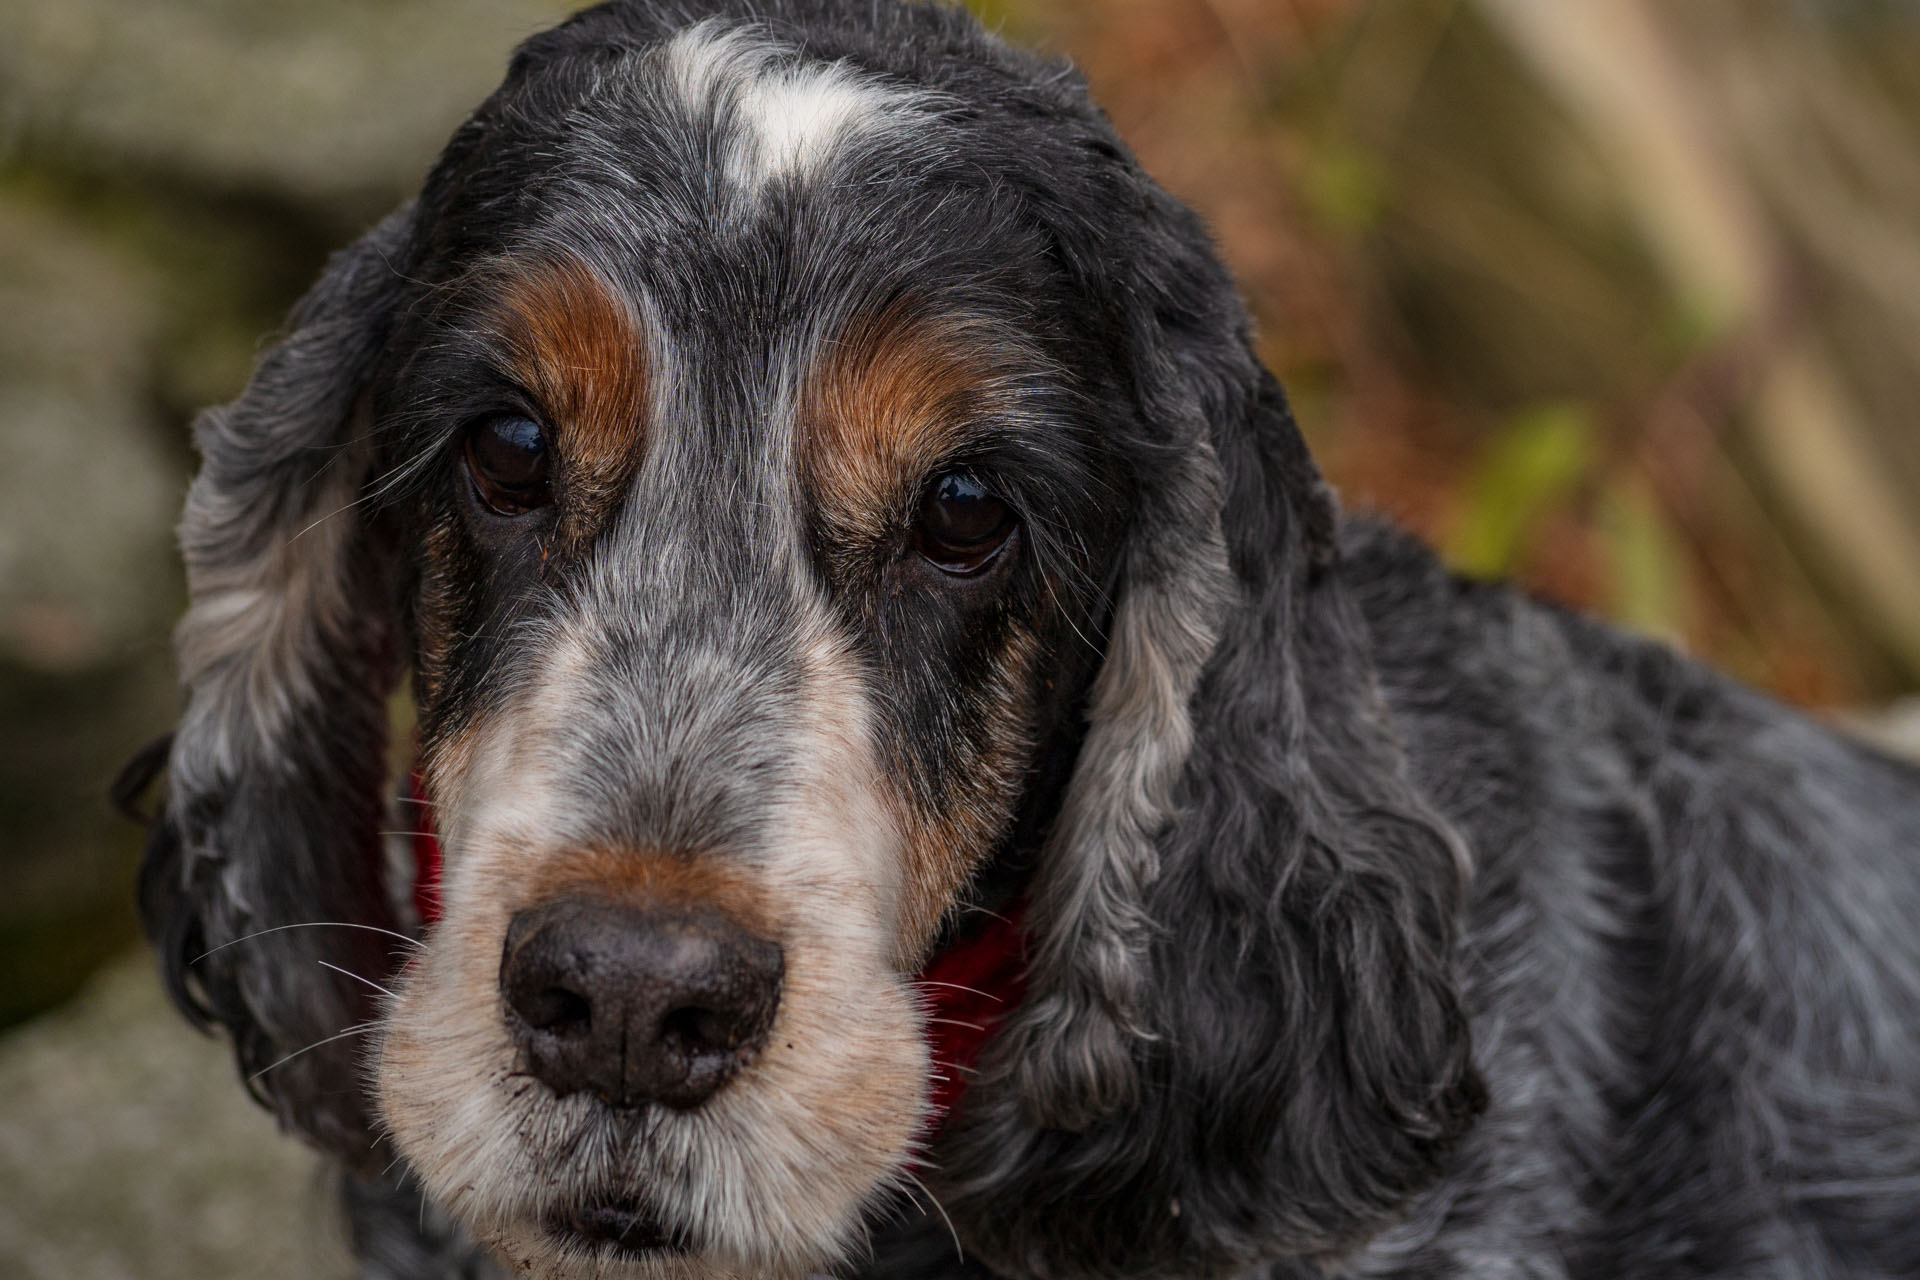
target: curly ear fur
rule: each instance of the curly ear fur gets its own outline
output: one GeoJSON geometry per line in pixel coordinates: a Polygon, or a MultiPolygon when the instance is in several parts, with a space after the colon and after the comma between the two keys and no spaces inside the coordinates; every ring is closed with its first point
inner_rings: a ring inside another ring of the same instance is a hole
{"type": "Polygon", "coordinates": [[[1142,427],[1130,448],[1140,499],[1122,556],[1106,659],[1090,697],[1088,735],[1033,889],[1029,998],[987,1050],[978,1080],[936,1153],[946,1204],[985,1256],[1015,1274],[1056,1277],[1232,1274],[1264,1258],[1332,1256],[1396,1218],[1484,1105],[1453,975],[1452,943],[1468,862],[1459,838],[1413,789],[1375,684],[1366,631],[1340,580],[1334,506],[1273,380],[1252,352],[1247,316],[1199,221],[1141,174],[1071,80],[1055,79],[1050,111],[1080,120],[1079,161],[1052,153],[1028,190],[1094,305],[1111,315],[1142,427]],[[1088,184],[1071,203],[1048,203],[1064,174],[1088,184]]]}
{"type": "Polygon", "coordinates": [[[355,1164],[373,1157],[353,1033],[373,1012],[374,983],[393,969],[398,923],[382,878],[380,841],[388,697],[396,680],[397,612],[379,528],[359,502],[371,461],[361,389],[384,339],[412,215],[404,209],[340,255],[292,313],[289,335],[264,357],[239,400],[201,415],[194,432],[204,463],[190,490],[179,531],[188,573],[190,607],[175,636],[187,702],[172,744],[164,810],[153,827],[141,876],[141,911],[175,1001],[197,1022],[225,1025],[250,1088],[288,1126],[355,1164]]]}

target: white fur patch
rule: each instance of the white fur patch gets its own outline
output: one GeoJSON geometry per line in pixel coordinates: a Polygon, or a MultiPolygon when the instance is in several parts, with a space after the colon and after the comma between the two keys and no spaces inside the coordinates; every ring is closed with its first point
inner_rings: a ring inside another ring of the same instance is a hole
{"type": "Polygon", "coordinates": [[[892,128],[912,117],[921,95],[882,83],[841,62],[823,64],[799,62],[791,52],[710,20],[681,32],[665,46],[664,55],[669,74],[687,108],[698,117],[712,112],[732,126],[723,134],[723,171],[734,188],[750,196],[780,180],[806,181],[829,167],[838,151],[851,139],[892,128]]]}

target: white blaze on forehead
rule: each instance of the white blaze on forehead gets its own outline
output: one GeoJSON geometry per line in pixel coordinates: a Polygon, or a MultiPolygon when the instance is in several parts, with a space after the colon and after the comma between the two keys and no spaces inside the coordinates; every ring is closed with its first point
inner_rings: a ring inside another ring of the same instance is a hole
{"type": "Polygon", "coordinates": [[[750,194],[784,177],[802,180],[823,168],[850,138],[882,132],[911,118],[926,96],[886,84],[843,62],[811,63],[799,60],[795,52],[710,20],[679,33],[665,47],[665,64],[684,103],[697,117],[712,112],[722,121],[724,172],[734,186],[750,194]]]}

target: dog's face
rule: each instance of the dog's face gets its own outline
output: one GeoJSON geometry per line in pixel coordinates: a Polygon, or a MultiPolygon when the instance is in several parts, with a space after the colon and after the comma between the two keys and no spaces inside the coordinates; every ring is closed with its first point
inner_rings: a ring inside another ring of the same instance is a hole
{"type": "Polygon", "coordinates": [[[467,189],[427,215],[416,295],[385,347],[368,410],[384,468],[416,477],[404,520],[424,773],[446,852],[443,916],[385,1012],[376,1072],[381,1117],[428,1189],[521,1264],[625,1254],[657,1238],[676,1273],[712,1265],[785,1273],[837,1257],[866,1206],[922,1144],[930,1065],[911,977],[974,871],[998,849],[1086,661],[1115,540],[1125,480],[1099,449],[1111,359],[1077,329],[1066,282],[993,174],[968,171],[941,99],[835,63],[807,62],[757,32],[708,23],[621,58],[569,110],[498,128],[450,171],[467,189]],[[487,183],[509,181],[540,195],[495,206],[487,183]]]}
{"type": "Polygon", "coordinates": [[[419,197],[334,262],[239,399],[196,424],[203,460],[181,527],[193,604],[176,638],[188,695],[142,880],[143,911],[181,1007],[227,1028],[254,1088],[288,1124],[356,1169],[401,1159],[431,1197],[527,1273],[644,1276],[800,1275],[850,1256],[893,1191],[922,1176],[968,1245],[1011,1275],[1224,1274],[1282,1254],[1331,1256],[1402,1213],[1479,1106],[1450,968],[1459,847],[1408,785],[1338,573],[1333,510],[1199,222],[1140,173],[1069,69],[1008,51],[956,8],[849,0],[711,0],[705,17],[617,0],[523,46],[503,87],[454,138],[419,197]],[[928,1015],[913,977],[989,883],[1025,896],[1025,996],[994,1036],[953,1122],[935,1127],[928,1015]],[[383,851],[387,695],[411,672],[421,771],[445,856],[440,919],[420,931],[383,851]]]}

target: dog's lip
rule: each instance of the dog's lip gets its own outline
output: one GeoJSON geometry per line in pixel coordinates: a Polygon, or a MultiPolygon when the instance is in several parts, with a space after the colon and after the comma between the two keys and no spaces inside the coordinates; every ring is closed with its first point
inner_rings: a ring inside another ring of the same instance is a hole
{"type": "Polygon", "coordinates": [[[688,1252],[689,1244],[683,1234],[672,1229],[656,1212],[634,1198],[595,1200],[556,1212],[549,1220],[549,1228],[557,1236],[576,1244],[583,1243],[637,1259],[667,1253],[688,1252]]]}

